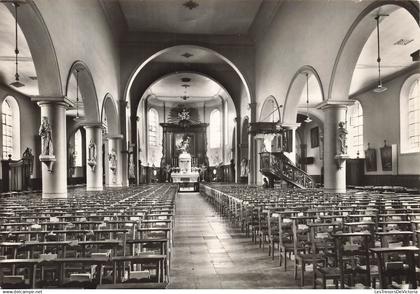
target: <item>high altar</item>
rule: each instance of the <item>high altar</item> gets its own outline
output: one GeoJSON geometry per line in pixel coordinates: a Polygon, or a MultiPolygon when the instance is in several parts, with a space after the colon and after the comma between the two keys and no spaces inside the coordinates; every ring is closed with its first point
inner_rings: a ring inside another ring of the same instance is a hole
{"type": "Polygon", "coordinates": [[[172,181],[180,184],[180,190],[193,187],[193,190],[198,190],[199,172],[203,167],[208,167],[207,148],[207,130],[208,124],[200,122],[191,118],[190,114],[194,111],[183,108],[173,110],[172,119],[169,123],[161,123],[163,131],[163,156],[161,160],[161,168],[170,172],[172,181]]]}

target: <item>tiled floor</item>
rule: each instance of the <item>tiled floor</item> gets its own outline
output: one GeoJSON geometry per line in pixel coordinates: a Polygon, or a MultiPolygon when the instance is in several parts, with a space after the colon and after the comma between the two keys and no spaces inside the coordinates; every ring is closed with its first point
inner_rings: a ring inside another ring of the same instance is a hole
{"type": "MultiPolygon", "coordinates": [[[[173,260],[170,273],[171,281],[168,288],[251,288],[299,288],[293,278],[292,262],[286,273],[278,264],[278,257],[273,261],[268,255],[267,247],[265,251],[252,243],[250,238],[246,238],[239,229],[235,228],[217,214],[209,203],[198,193],[181,193],[177,196],[176,205],[176,218],[174,238],[174,249],[173,260]]],[[[310,288],[311,280],[307,279],[306,285],[310,288]]]]}

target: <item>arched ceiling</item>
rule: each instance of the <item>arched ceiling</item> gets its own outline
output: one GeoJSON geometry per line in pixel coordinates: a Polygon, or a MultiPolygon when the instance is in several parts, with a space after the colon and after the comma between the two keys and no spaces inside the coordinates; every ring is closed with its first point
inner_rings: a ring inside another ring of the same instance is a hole
{"type": "MultiPolygon", "coordinates": [[[[397,8],[393,5],[385,5],[376,9],[365,17],[371,18],[372,22],[376,23],[375,17],[379,14],[387,14],[390,16],[380,17],[380,36],[381,70],[383,78],[391,76],[413,65],[414,63],[410,55],[412,53],[420,48],[420,30],[419,25],[407,10],[402,8],[397,8]]],[[[353,75],[349,94],[352,95],[378,82],[377,55],[377,30],[375,28],[367,40],[358,59],[353,75]]]]}
{"type": "Polygon", "coordinates": [[[183,73],[177,73],[166,76],[154,83],[148,90],[150,94],[154,96],[158,100],[164,102],[180,103],[179,102],[185,103],[208,102],[215,99],[219,99],[218,97],[227,95],[225,90],[217,83],[208,77],[200,74],[187,72],[183,73]]]}
{"type": "Polygon", "coordinates": [[[208,0],[204,1],[192,0],[173,0],[169,1],[155,0],[131,1],[133,0],[118,0],[129,31],[136,32],[168,33],[185,34],[205,34],[226,35],[247,34],[255,19],[258,13],[263,0],[208,0]]]}
{"type": "MultiPolygon", "coordinates": [[[[14,16],[4,4],[0,3],[0,38],[1,42],[0,51],[0,84],[13,89],[26,95],[39,95],[37,75],[30,50],[24,35],[19,25],[18,27],[19,69],[20,81],[25,86],[17,88],[9,85],[15,81],[15,20],[14,16]]],[[[19,9],[18,11],[18,20],[19,18],[19,9]]]]}
{"type": "MultiPolygon", "coordinates": [[[[237,109],[240,104],[242,82],[235,70],[220,57],[211,51],[193,46],[176,46],[158,56],[146,65],[136,77],[131,90],[131,105],[133,105],[132,111],[135,111],[140,100],[143,95],[155,81],[170,74],[187,72],[201,74],[196,76],[196,79],[191,79],[190,87],[187,90],[187,94],[195,99],[209,99],[203,97],[214,97],[220,90],[220,86],[210,82],[212,79],[217,81],[229,94],[237,109]],[[209,78],[202,78],[206,76],[209,78]]],[[[184,87],[181,86],[181,75],[175,75],[156,84],[152,89],[153,94],[169,98],[184,96],[184,87]]]]}

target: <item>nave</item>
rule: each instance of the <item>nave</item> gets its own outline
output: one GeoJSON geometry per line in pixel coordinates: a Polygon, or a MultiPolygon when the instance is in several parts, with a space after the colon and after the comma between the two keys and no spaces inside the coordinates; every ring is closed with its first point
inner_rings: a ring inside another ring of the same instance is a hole
{"type": "Polygon", "coordinates": [[[221,288],[226,289],[282,288],[292,288],[296,287],[291,269],[285,273],[257,244],[252,243],[250,238],[246,237],[239,227],[230,223],[229,219],[223,216],[208,202],[204,196],[197,193],[179,193],[176,200],[176,211],[174,235],[173,260],[170,273],[171,279],[168,288],[207,289],[221,288]]]}

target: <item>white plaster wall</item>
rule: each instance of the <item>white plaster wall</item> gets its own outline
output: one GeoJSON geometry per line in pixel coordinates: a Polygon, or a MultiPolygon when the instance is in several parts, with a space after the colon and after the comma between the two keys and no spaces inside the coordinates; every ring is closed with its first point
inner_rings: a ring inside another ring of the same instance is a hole
{"type": "MultiPolygon", "coordinates": [[[[74,0],[35,0],[35,3],[40,11],[49,31],[57,56],[62,84],[65,88],[68,73],[74,61],[79,60],[85,62],[92,74],[98,98],[99,108],[102,104],[102,100],[108,92],[115,98],[119,97],[119,59],[118,48],[113,38],[112,34],[101,7],[98,1],[74,0]]],[[[92,99],[89,96],[84,99],[92,99]]]]}
{"type": "MultiPolygon", "coordinates": [[[[289,0],[284,3],[275,17],[271,26],[256,47],[255,69],[256,97],[258,103],[256,112],[259,113],[265,98],[272,94],[276,98],[279,104],[283,104],[288,88],[295,73],[304,65],[309,65],[315,68],[319,75],[323,86],[324,93],[327,95],[331,76],[335,60],[341,44],[352,23],[360,13],[369,3],[368,1],[361,2],[351,1],[293,1],[289,0]]],[[[342,97],[332,97],[336,99],[346,99],[348,94],[343,92],[342,97]]]]}
{"type": "MultiPolygon", "coordinates": [[[[19,160],[27,147],[31,148],[34,155],[34,166],[33,171],[32,178],[41,178],[41,165],[38,159],[39,154],[40,156],[41,148],[40,138],[38,135],[38,131],[40,123],[40,109],[35,103],[31,102],[29,98],[20,94],[16,92],[11,92],[4,90],[0,88],[0,106],[6,96],[13,96],[16,100],[19,106],[20,116],[20,154],[19,160]]],[[[1,143],[2,131],[0,128],[0,141],[1,143]]]]}
{"type": "Polygon", "coordinates": [[[398,148],[397,156],[398,168],[394,173],[405,175],[416,175],[420,174],[420,153],[402,154],[400,152],[400,96],[401,88],[406,78],[415,72],[410,72],[383,84],[389,89],[387,91],[379,94],[372,91],[366,92],[356,96],[363,108],[364,126],[364,150],[368,149],[366,144],[370,143],[370,147],[377,149],[377,172],[366,172],[366,174],[371,175],[391,174],[394,172],[386,172],[382,171],[380,155],[380,148],[384,146],[384,140],[386,140],[388,145],[396,144],[398,148]],[[380,110],[377,109],[380,105],[380,110]]]}

